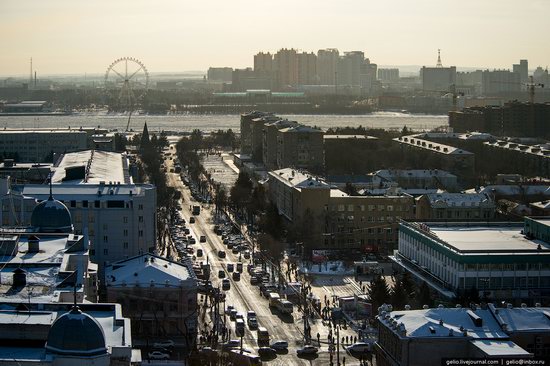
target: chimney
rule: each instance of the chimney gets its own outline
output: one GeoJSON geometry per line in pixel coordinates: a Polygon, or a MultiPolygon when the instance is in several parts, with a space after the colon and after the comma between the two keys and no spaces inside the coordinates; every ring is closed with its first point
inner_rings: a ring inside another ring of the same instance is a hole
{"type": "Polygon", "coordinates": [[[23,287],[27,286],[26,285],[26,271],[20,268],[18,268],[13,271],[13,282],[12,286],[16,288],[23,287]]]}
{"type": "Polygon", "coordinates": [[[28,253],[38,253],[39,251],[39,244],[40,240],[37,236],[33,235],[28,238],[28,253]]]}

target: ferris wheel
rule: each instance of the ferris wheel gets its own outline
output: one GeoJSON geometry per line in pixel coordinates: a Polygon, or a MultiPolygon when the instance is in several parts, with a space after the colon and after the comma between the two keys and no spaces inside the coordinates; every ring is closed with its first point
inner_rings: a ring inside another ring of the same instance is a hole
{"type": "Polygon", "coordinates": [[[149,75],[147,69],[143,63],[136,58],[128,57],[124,57],[116,60],[109,65],[105,74],[105,90],[113,107],[120,110],[132,112],[147,92],[149,85],[149,75]]]}

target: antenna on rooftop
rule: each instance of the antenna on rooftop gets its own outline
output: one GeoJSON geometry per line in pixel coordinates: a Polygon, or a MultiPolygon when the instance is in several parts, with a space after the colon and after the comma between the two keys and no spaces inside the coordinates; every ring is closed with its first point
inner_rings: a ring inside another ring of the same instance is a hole
{"type": "Polygon", "coordinates": [[[443,67],[440,55],[440,51],[442,50],[438,49],[438,57],[436,67],[441,68],[443,67]]]}
{"type": "Polygon", "coordinates": [[[73,292],[73,307],[76,308],[77,306],[77,282],[76,280],[74,285],[73,292]]]}
{"type": "Polygon", "coordinates": [[[49,194],[49,199],[53,199],[52,186],[52,180],[53,172],[50,172],[49,177],[49,190],[50,196],[49,194]]]}
{"type": "Polygon", "coordinates": [[[32,56],[30,59],[30,75],[29,84],[29,88],[31,88],[33,84],[33,65],[32,56]]]}

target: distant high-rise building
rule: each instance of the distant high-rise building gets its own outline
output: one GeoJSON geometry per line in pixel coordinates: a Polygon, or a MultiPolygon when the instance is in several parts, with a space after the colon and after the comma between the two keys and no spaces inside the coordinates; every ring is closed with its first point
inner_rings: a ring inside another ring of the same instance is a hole
{"type": "Polygon", "coordinates": [[[509,70],[492,70],[494,71],[484,70],[482,76],[482,91],[483,95],[488,95],[502,93],[513,92],[517,92],[521,91],[521,74],[518,72],[512,72],[509,70]]]}
{"type": "Polygon", "coordinates": [[[270,53],[259,52],[258,54],[254,55],[254,71],[257,72],[272,72],[273,70],[273,55],[270,53]]]}
{"type": "Polygon", "coordinates": [[[335,79],[339,57],[339,50],[332,48],[334,49],[329,49],[319,50],[317,54],[317,73],[320,85],[335,85],[335,79]]]}
{"type": "Polygon", "coordinates": [[[232,75],[233,69],[229,67],[210,67],[207,72],[207,79],[210,81],[216,81],[231,82],[232,80],[232,75]]]}
{"type": "Polygon", "coordinates": [[[338,64],[337,74],[337,78],[336,83],[339,85],[360,85],[361,67],[365,59],[363,51],[352,51],[350,52],[345,52],[344,56],[340,57],[338,64]]]}
{"type": "Polygon", "coordinates": [[[278,51],[274,56],[274,70],[276,74],[276,81],[279,87],[283,89],[291,85],[296,85],[298,81],[298,65],[297,53],[295,49],[286,49],[286,48],[278,51]]]}
{"type": "Polygon", "coordinates": [[[451,86],[456,84],[456,66],[446,67],[427,67],[423,66],[421,70],[421,78],[424,91],[440,91],[442,92],[451,90],[451,86]]]}
{"type": "Polygon", "coordinates": [[[539,66],[536,69],[533,73],[533,81],[536,83],[540,83],[544,85],[547,88],[550,80],[548,71],[547,67],[546,70],[539,66]]]}
{"type": "Polygon", "coordinates": [[[317,70],[316,72],[317,56],[313,53],[308,53],[305,52],[297,54],[298,80],[298,84],[305,85],[309,85],[316,84],[316,80],[317,70]]]}
{"type": "Polygon", "coordinates": [[[523,83],[527,83],[528,81],[528,60],[520,60],[520,64],[513,64],[513,71],[514,73],[518,73],[520,76],[520,82],[523,83]]]}
{"type": "Polygon", "coordinates": [[[378,69],[378,79],[382,81],[398,81],[399,79],[399,69],[395,68],[382,68],[378,69]]]}

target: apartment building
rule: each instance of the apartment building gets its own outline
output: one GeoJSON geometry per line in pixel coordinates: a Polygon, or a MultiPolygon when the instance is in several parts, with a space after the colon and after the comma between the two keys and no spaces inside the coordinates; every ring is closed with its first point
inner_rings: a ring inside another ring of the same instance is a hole
{"type": "Polygon", "coordinates": [[[290,127],[294,127],[298,126],[298,122],[281,119],[280,120],[265,123],[263,129],[263,142],[262,146],[263,162],[265,166],[268,170],[273,170],[278,168],[277,163],[277,152],[278,148],[277,137],[277,133],[280,129],[290,127]]]}
{"type": "Polygon", "coordinates": [[[323,138],[324,132],[319,129],[302,125],[283,128],[277,131],[277,143],[278,147],[277,154],[277,164],[278,168],[292,167],[298,169],[307,169],[313,171],[322,171],[324,164],[324,149],[323,138]]]}
{"type": "Polygon", "coordinates": [[[531,176],[550,177],[550,144],[538,145],[527,145],[510,141],[499,140],[492,142],[485,142],[483,146],[488,158],[497,161],[508,161],[514,167],[513,171],[526,175],[531,176]]]}
{"type": "Polygon", "coordinates": [[[416,198],[416,219],[421,221],[438,220],[469,221],[488,221],[493,220],[496,216],[496,205],[493,199],[489,195],[485,194],[451,193],[436,193],[434,194],[426,194],[416,198]]]}
{"type": "Polygon", "coordinates": [[[269,195],[290,226],[301,227],[306,238],[304,242],[304,255],[319,254],[340,256],[352,253],[379,252],[387,254],[396,246],[398,219],[412,219],[414,215],[413,211],[414,199],[409,195],[357,196],[351,196],[338,189],[334,189],[322,179],[293,169],[288,168],[269,172],[269,195]]]}
{"type": "Polygon", "coordinates": [[[418,135],[411,135],[394,138],[393,142],[401,146],[403,152],[407,154],[417,154],[417,157],[426,164],[438,166],[430,166],[427,168],[437,168],[446,170],[463,178],[467,178],[471,177],[474,171],[475,158],[474,154],[468,151],[448,145],[433,142],[424,139],[418,135]]]}

